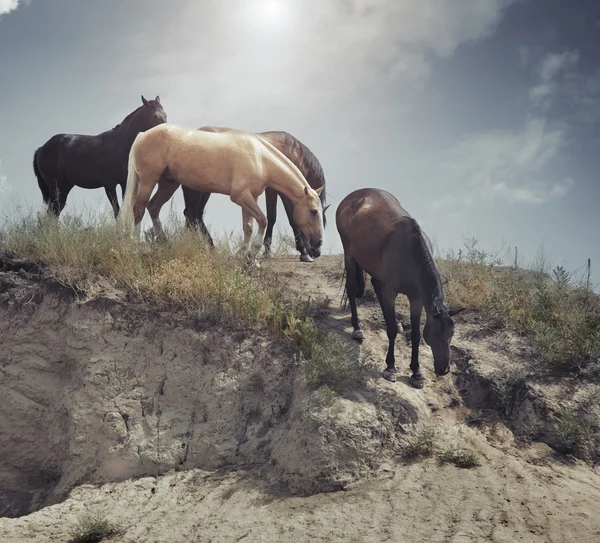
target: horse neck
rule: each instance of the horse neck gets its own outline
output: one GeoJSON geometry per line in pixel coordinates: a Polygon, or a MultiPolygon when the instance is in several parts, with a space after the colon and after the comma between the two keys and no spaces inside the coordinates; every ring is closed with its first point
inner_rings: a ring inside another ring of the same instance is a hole
{"type": "Polygon", "coordinates": [[[284,154],[265,138],[259,136],[264,145],[269,149],[274,156],[272,158],[272,163],[275,167],[275,171],[270,173],[267,185],[273,189],[281,193],[295,203],[304,197],[304,189],[310,186],[296,165],[284,155],[284,154]]]}
{"type": "Polygon", "coordinates": [[[136,137],[141,131],[138,120],[141,107],[123,120],[123,122],[116,126],[113,130],[114,134],[119,136],[125,139],[126,143],[132,142],[130,143],[132,144],[136,137]]]}
{"type": "Polygon", "coordinates": [[[417,270],[417,278],[418,286],[425,310],[428,315],[438,313],[444,306],[444,299],[442,286],[440,276],[430,251],[426,244],[419,227],[414,223],[416,227],[414,231],[414,257],[417,270]]]}

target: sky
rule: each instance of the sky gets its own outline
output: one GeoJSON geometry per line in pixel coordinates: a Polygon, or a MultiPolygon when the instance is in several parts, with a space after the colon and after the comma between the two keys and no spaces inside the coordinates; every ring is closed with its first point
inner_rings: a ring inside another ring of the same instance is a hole
{"type": "MultiPolygon", "coordinates": [[[[524,263],[533,259],[541,247],[556,264],[580,272],[591,257],[594,282],[600,283],[600,11],[597,0],[172,0],[0,0],[0,215],[5,217],[22,208],[44,209],[31,164],[34,151],[56,133],[96,134],[113,127],[146,99],[159,95],[170,122],[191,127],[217,125],[254,131],[286,130],[306,144],[320,160],[326,176],[330,220],[325,235],[326,252],[342,251],[334,220],[335,209],[346,195],[361,187],[378,187],[392,192],[419,222],[440,251],[461,249],[466,239],[477,238],[481,247],[490,251],[517,246],[524,263]]],[[[241,210],[225,196],[214,195],[206,207],[206,221],[212,233],[232,232],[241,236],[241,210]]],[[[64,212],[77,213],[86,207],[109,209],[103,190],[73,189],[64,212]]],[[[280,204],[277,230],[291,232],[280,204]]],[[[183,211],[183,198],[179,190],[173,198],[176,214],[183,211]]]]}

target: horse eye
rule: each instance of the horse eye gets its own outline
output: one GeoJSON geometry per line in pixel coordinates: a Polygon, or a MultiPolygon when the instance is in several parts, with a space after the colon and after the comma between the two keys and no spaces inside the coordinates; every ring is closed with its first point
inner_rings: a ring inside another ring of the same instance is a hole
{"type": "Polygon", "coordinates": [[[317,215],[318,213],[318,211],[313,209],[312,211],[311,209],[311,212],[313,215],[317,215]]]}

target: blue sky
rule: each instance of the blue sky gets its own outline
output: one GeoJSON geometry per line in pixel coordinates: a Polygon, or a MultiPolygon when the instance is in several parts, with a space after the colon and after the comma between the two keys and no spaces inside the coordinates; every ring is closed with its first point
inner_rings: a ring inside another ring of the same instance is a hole
{"type": "MultiPolygon", "coordinates": [[[[42,209],[41,196],[31,168],[33,152],[56,132],[94,134],[113,127],[140,104],[140,94],[150,98],[159,94],[170,122],[195,127],[212,124],[252,130],[287,130],[307,144],[319,158],[326,173],[331,219],[341,199],[352,190],[369,185],[393,192],[442,249],[462,247],[464,238],[476,236],[486,249],[517,245],[521,254],[533,258],[542,243],[555,262],[577,270],[591,257],[595,280],[600,282],[600,213],[600,3],[593,0],[177,0],[156,0],[0,0],[0,211],[11,214],[18,204],[42,209]]],[[[224,196],[213,196],[206,209],[212,232],[241,231],[241,211],[224,196]]],[[[108,206],[103,191],[72,190],[65,212],[76,212],[84,206],[108,206]]],[[[332,219],[326,233],[326,247],[336,253],[342,248],[332,219]]],[[[182,212],[181,192],[174,197],[177,211],[182,212]]],[[[280,207],[279,228],[289,230],[280,207]]]]}

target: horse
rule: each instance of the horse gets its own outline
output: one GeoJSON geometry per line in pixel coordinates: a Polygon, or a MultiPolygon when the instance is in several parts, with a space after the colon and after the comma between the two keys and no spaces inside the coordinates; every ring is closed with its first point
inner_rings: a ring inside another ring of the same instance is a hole
{"type": "MultiPolygon", "coordinates": [[[[282,131],[266,131],[257,134],[268,141],[296,165],[310,185],[314,190],[325,186],[325,177],[321,164],[308,147],[289,133],[282,131]]],[[[267,187],[265,191],[267,218],[267,228],[264,241],[265,255],[269,255],[271,251],[272,236],[277,214],[277,196],[281,198],[285,211],[294,234],[296,248],[300,255],[300,262],[313,262],[311,252],[304,243],[300,230],[294,220],[291,200],[281,193],[267,187]]],[[[182,187],[185,205],[184,213],[187,228],[199,228],[212,247],[214,245],[213,241],[205,225],[203,218],[205,207],[211,194],[197,191],[184,186],[182,187]]],[[[199,130],[211,132],[225,132],[233,129],[223,127],[203,126],[199,130]]],[[[325,213],[327,209],[325,189],[320,194],[321,203],[323,207],[323,225],[326,226],[326,218],[325,213]]]]}
{"type": "Polygon", "coordinates": [[[371,276],[371,281],[385,319],[389,343],[386,359],[387,366],[382,375],[387,381],[396,382],[394,347],[398,329],[395,310],[395,301],[398,294],[406,295],[410,303],[411,341],[412,352],[410,367],[412,374],[409,382],[416,388],[424,388],[424,379],[419,367],[420,322],[423,307],[426,313],[426,321],[423,332],[423,337],[433,353],[435,374],[439,376],[447,374],[450,369],[450,345],[454,331],[453,317],[465,308],[449,310],[445,305],[441,280],[433,259],[430,242],[415,219],[404,209],[393,195],[383,189],[365,188],[352,192],[342,200],[336,212],[336,225],[343,245],[347,296],[351,310],[352,338],[361,341],[365,338],[357,314],[356,299],[363,296],[365,288],[365,271],[371,276]]]}
{"type": "Polygon", "coordinates": [[[165,238],[159,216],[162,206],[169,200],[180,185],[196,191],[229,195],[231,200],[242,208],[244,239],[242,250],[249,252],[254,218],[259,226],[258,233],[252,245],[256,254],[262,246],[267,221],[258,204],[258,197],[268,187],[282,193],[292,201],[294,220],[299,227],[304,241],[316,257],[320,256],[323,239],[322,209],[320,197],[323,187],[315,190],[308,183],[298,168],[268,141],[255,134],[246,131],[208,132],[171,124],[161,124],[137,136],[130,150],[127,184],[123,205],[123,221],[125,225],[136,224],[136,235],[139,240],[144,211],[148,208],[157,238],[165,238]],[[150,195],[158,183],[157,193],[150,202],[150,195]],[[163,176],[168,169],[169,175],[163,176]]]}
{"type": "Polygon", "coordinates": [[[58,217],[66,205],[67,196],[74,186],[89,189],[95,189],[104,187],[116,218],[119,212],[116,188],[120,185],[124,197],[129,153],[132,144],[138,134],[168,120],[162,106],[158,95],[154,100],[147,100],[141,95],[142,104],[119,124],[112,129],[96,135],[56,134],[34,152],[33,167],[48,212],[58,217]]]}

